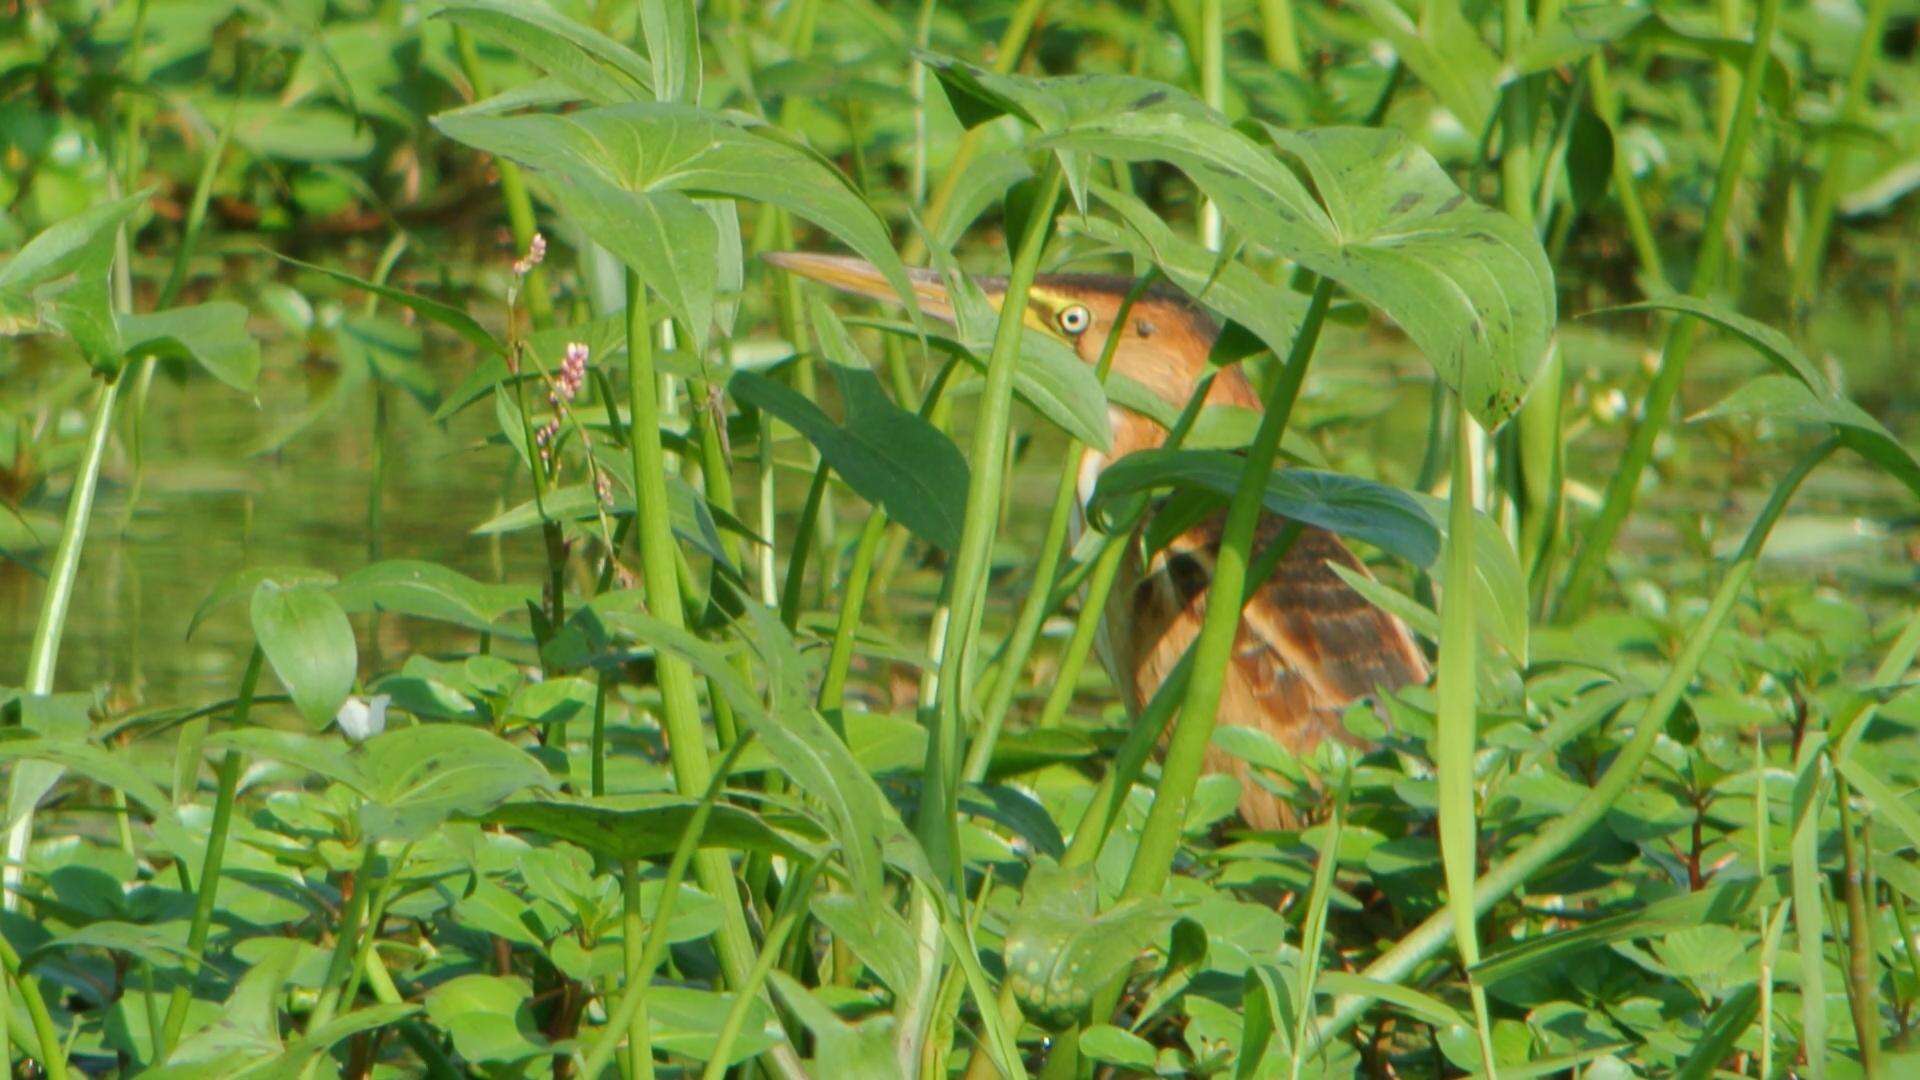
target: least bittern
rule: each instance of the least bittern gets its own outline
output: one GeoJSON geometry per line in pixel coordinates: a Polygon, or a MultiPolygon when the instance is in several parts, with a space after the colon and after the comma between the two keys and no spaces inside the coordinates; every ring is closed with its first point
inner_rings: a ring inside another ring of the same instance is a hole
{"type": "MultiPolygon", "coordinates": [[[[1357,698],[1427,680],[1428,664],[1401,621],[1372,605],[1328,567],[1332,562],[1364,574],[1365,568],[1334,534],[1310,526],[1302,530],[1271,576],[1257,587],[1243,612],[1217,721],[1260,729],[1295,754],[1304,755],[1329,736],[1349,741],[1340,714],[1357,698]]],[[[1103,659],[1136,715],[1176,665],[1203,623],[1224,517],[1223,511],[1189,529],[1146,559],[1130,555],[1106,607],[1103,659]]],[[[1176,409],[1184,407],[1209,369],[1217,325],[1198,304],[1171,289],[1156,286],[1135,300],[1113,352],[1113,369],[1145,386],[1176,409]]],[[[1030,292],[1025,325],[1065,341],[1089,364],[1098,363],[1133,281],[1123,277],[1073,274],[1039,276],[1030,292]]],[[[877,269],[859,259],[810,253],[771,253],[773,264],[849,292],[889,302],[901,299],[877,269]]],[[[1077,480],[1083,502],[1108,461],[1163,444],[1167,433],[1158,423],[1130,410],[1113,406],[1111,451],[1086,451],[1077,480]]],[[[1214,749],[1207,763],[1209,770],[1232,773],[1241,783],[1241,815],[1255,829],[1286,828],[1295,819],[1282,799],[1252,780],[1244,760],[1214,749]]],[[[1239,367],[1217,368],[1205,403],[1258,409],[1262,402],[1239,367]]],[[[954,311],[942,278],[931,271],[910,271],[921,312],[951,322],[954,311]]],[[[1005,298],[1004,281],[983,278],[978,284],[996,310],[1005,298]]],[[[1262,522],[1257,545],[1271,543],[1286,522],[1271,515],[1262,522]]]]}

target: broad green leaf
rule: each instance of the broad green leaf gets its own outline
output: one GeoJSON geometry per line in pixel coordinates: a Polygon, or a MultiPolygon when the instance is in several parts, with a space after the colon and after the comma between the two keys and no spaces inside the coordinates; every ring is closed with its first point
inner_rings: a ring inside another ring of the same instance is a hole
{"type": "Polygon", "coordinates": [[[551,1044],[542,1032],[533,1012],[531,986],[523,979],[480,974],[464,974],[439,985],[425,996],[425,1011],[438,1029],[451,1037],[455,1050],[469,1061],[483,1065],[509,1065],[552,1052],[551,1044]]]}
{"type": "Polygon", "coordinates": [[[120,352],[129,361],[150,355],[175,358],[196,363],[211,375],[235,389],[250,393],[256,388],[260,366],[260,350],[257,340],[246,331],[247,310],[237,303],[215,302],[151,313],[115,316],[120,352]]]}
{"type": "Polygon", "coordinates": [[[703,354],[714,315],[715,297],[719,284],[718,232],[713,218],[692,198],[675,190],[637,191],[606,182],[590,172],[556,176],[550,190],[561,212],[625,265],[635,270],[692,332],[695,355],[703,354]]]}
{"type": "Polygon", "coordinates": [[[302,715],[316,728],[330,722],[354,685],[358,656],[353,629],[340,605],[324,590],[308,583],[282,587],[269,579],[260,583],[253,592],[250,608],[251,621],[256,640],[302,715]]]}
{"type": "Polygon", "coordinates": [[[892,403],[869,368],[856,365],[859,357],[833,314],[816,300],[814,316],[844,408],[844,421],[836,424],[814,404],[778,382],[748,371],[735,372],[728,391],[741,402],[769,413],[794,427],[819,449],[823,459],[862,497],[887,510],[889,516],[928,542],[951,551],[959,541],[968,477],[967,463],[950,438],[922,418],[892,403]]]}
{"type": "Polygon", "coordinates": [[[434,13],[472,30],[475,34],[517,54],[554,79],[571,87],[598,105],[652,98],[653,71],[647,61],[624,45],[557,12],[548,4],[531,0],[457,0],[442,6],[434,13]]]}
{"type": "Polygon", "coordinates": [[[1078,226],[1093,237],[1131,249],[1137,256],[1153,263],[1174,285],[1206,307],[1253,332],[1276,356],[1287,356],[1308,301],[1296,291],[1268,282],[1238,259],[1230,259],[1178,234],[1137,197],[1110,187],[1094,185],[1094,195],[1119,215],[1126,228],[1117,228],[1101,219],[1087,219],[1078,226]]]}
{"type": "Polygon", "coordinates": [[[528,602],[537,598],[537,591],[528,587],[482,583],[439,564],[416,560],[390,560],[373,564],[347,576],[330,591],[346,612],[382,611],[447,622],[485,631],[504,615],[523,610],[528,602]]]}
{"type": "Polygon", "coordinates": [[[864,905],[843,893],[815,892],[810,900],[810,910],[832,934],[837,942],[847,947],[896,995],[911,993],[915,984],[918,962],[910,929],[904,919],[890,910],[864,905]]]}
{"type": "MultiPolygon", "coordinates": [[[[495,807],[484,815],[484,822],[530,831],[569,842],[622,863],[669,855],[675,850],[698,805],[698,801],[662,796],[646,796],[615,799],[514,802],[495,807]]],[[[736,806],[717,804],[712,807],[699,841],[700,847],[763,853],[796,859],[803,855],[797,847],[754,814],[736,806]]]]}
{"type": "Polygon", "coordinates": [[[1054,1031],[1083,1019],[1097,991],[1130,968],[1142,950],[1161,942],[1176,916],[1170,906],[1156,898],[1128,900],[1098,913],[1092,868],[1064,869],[1042,859],[1030,867],[1021,902],[1008,929],[1004,948],[1005,982],[1030,1020],[1054,1031]]]}
{"type": "Polygon", "coordinates": [[[805,1027],[815,1040],[816,1060],[831,1063],[847,1077],[878,1077],[895,1075],[899,1066],[894,1054],[895,1021],[893,1016],[883,1014],[854,1025],[842,1020],[838,1014],[803,984],[776,967],[769,974],[769,982],[782,1003],[805,1027]]]}
{"type": "Polygon", "coordinates": [[[279,943],[241,977],[212,1023],[185,1038],[168,1058],[166,1069],[151,1071],[143,1075],[176,1077],[235,1074],[234,1063],[241,1061],[253,1063],[280,1053],[282,1045],[279,1034],[279,998],[285,990],[299,951],[300,942],[285,939],[279,943]]]}
{"type": "Polygon", "coordinates": [[[1047,148],[1084,151],[1124,161],[1161,160],[1178,166],[1220,207],[1225,218],[1249,237],[1346,287],[1400,324],[1485,427],[1497,427],[1517,410],[1547,351],[1557,309],[1551,269],[1535,236],[1513,219],[1470,200],[1426,151],[1395,131],[1343,127],[1293,131],[1264,126],[1280,157],[1262,147],[1176,89],[1116,75],[1037,79],[1001,75],[948,60],[936,67],[950,88],[964,82],[974,96],[1035,124],[1047,148]]]}
{"type": "Polygon", "coordinates": [[[262,582],[273,582],[283,587],[305,584],[330,587],[337,580],[333,574],[300,566],[262,566],[242,569],[225,577],[195,610],[190,619],[184,637],[190,639],[203,621],[218,610],[242,599],[250,599],[262,582]]]}
{"type": "MultiPolygon", "coordinates": [[[[734,1002],[733,994],[670,986],[657,986],[648,991],[647,1003],[652,1042],[658,1050],[703,1061],[712,1059],[721,1026],[734,1002]]],[[[743,1028],[728,1050],[727,1065],[732,1065],[748,1059],[785,1040],[778,1019],[763,1001],[750,1002],[743,1028]]]]}
{"type": "Polygon", "coordinates": [[[353,1036],[395,1023],[421,1012],[421,1006],[402,1002],[385,1005],[370,1005],[336,1017],[312,1029],[290,1043],[279,1056],[236,1075],[234,1080],[298,1080],[322,1057],[338,1044],[353,1036]]]}
{"type": "MultiPolygon", "coordinates": [[[[13,737],[0,738],[0,762],[36,761],[55,764],[75,774],[84,776],[110,790],[120,791],[160,818],[172,819],[173,811],[171,801],[165,792],[134,765],[133,755],[126,748],[116,751],[77,741],[17,734],[13,737]]],[[[19,814],[28,807],[10,805],[8,827],[12,827],[19,814]]]]}
{"type": "Polygon", "coordinates": [[[486,730],[453,723],[437,723],[390,730],[361,745],[359,763],[373,800],[361,809],[362,827],[369,835],[418,840],[456,816],[480,816],[507,799],[526,790],[552,786],[546,770],[528,753],[486,730]]]}
{"type": "Polygon", "coordinates": [[[1351,994],[1374,998],[1395,1006],[1412,1016],[1442,1029],[1452,1026],[1468,1026],[1470,1021],[1438,998],[1413,988],[1369,978],[1359,974],[1336,970],[1321,971],[1318,981],[1321,988],[1328,993],[1343,995],[1351,994]]]}
{"type": "MultiPolygon", "coordinates": [[[[1262,505],[1269,512],[1372,544],[1417,566],[1430,566],[1438,555],[1440,535],[1425,511],[1411,495],[1385,485],[1340,474],[1288,468],[1270,474],[1262,505]]],[[[1116,499],[1158,488],[1200,488],[1227,497],[1237,488],[1244,465],[1243,458],[1229,452],[1161,448],[1129,454],[1102,471],[1087,510],[1089,520],[1101,523],[1116,499]]]]}
{"type": "MultiPolygon", "coordinates": [[[[635,103],[554,115],[501,117],[442,115],[434,123],[449,137],[552,175],[595,180],[636,193],[677,192],[688,196],[744,198],[781,207],[822,227],[879,268],[905,304],[913,304],[913,290],[883,223],[844,177],[816,156],[762,130],[733,124],[714,113],[668,103],[635,103]]],[[[635,266],[637,273],[652,273],[653,267],[635,266]]],[[[692,328],[704,340],[706,326],[692,328]]]]}
{"type": "Polygon", "coordinates": [[[1876,419],[1848,399],[1837,395],[1823,396],[1796,379],[1779,375],[1766,375],[1753,378],[1710,409],[1696,415],[1695,419],[1727,415],[1756,414],[1784,420],[1827,425],[1842,444],[1859,454],[1916,494],[1920,496],[1920,460],[1876,419]]]}
{"type": "Polygon", "coordinates": [[[1835,765],[1852,787],[1870,801],[1881,816],[1895,826],[1904,836],[1909,844],[1920,847],[1920,813],[1911,808],[1890,785],[1873,771],[1870,761],[1853,755],[1836,758],[1835,765]]]}
{"type": "Polygon", "coordinates": [[[640,17],[652,69],[653,96],[658,100],[698,104],[702,85],[702,68],[698,30],[693,0],[641,0],[640,17]]]}
{"type": "MultiPolygon", "coordinates": [[[[1014,372],[1014,395],[1080,443],[1105,451],[1112,444],[1106,397],[1092,369],[1056,339],[1046,334],[1022,333],[1020,361],[1014,372]]],[[[923,337],[933,351],[961,359],[977,370],[984,370],[986,356],[990,350],[990,338],[971,347],[954,337],[928,331],[923,337]]],[[[848,319],[848,324],[913,338],[917,330],[909,323],[872,319],[848,319]]]]}
{"type": "Polygon", "coordinates": [[[172,927],[140,925],[117,921],[100,921],[61,934],[24,956],[21,962],[22,973],[29,971],[42,960],[64,950],[94,948],[123,953],[164,969],[193,957],[185,947],[184,927],[177,923],[172,927]]]}
{"type": "Polygon", "coordinates": [[[1810,390],[1823,397],[1833,395],[1834,389],[1827,377],[1784,333],[1714,302],[1683,294],[1671,294],[1640,302],[1591,312],[1589,318],[1621,312],[1667,310],[1697,317],[1713,324],[1743,340],[1783,373],[1796,378],[1810,390]]]}
{"type": "Polygon", "coordinates": [[[1122,1069],[1152,1074],[1155,1070],[1157,1055],[1152,1044],[1132,1033],[1109,1024],[1092,1024],[1082,1032],[1079,1041],[1079,1050],[1082,1055],[1092,1061],[1122,1069]]]}
{"type": "Polygon", "coordinates": [[[53,330],[68,334],[96,369],[117,376],[121,364],[108,289],[116,228],[146,203],[151,193],[143,191],[132,196],[100,204],[52,226],[30,239],[0,270],[0,337],[53,330]]]}
{"type": "MultiPolygon", "coordinates": [[[[1518,665],[1527,665],[1530,655],[1530,625],[1527,580],[1511,543],[1500,525],[1484,512],[1476,511],[1473,564],[1478,586],[1476,620],[1483,630],[1509,654],[1518,665]]],[[[1412,497],[1423,506],[1445,544],[1448,521],[1446,501],[1423,493],[1412,493],[1412,497]]],[[[1438,560],[1443,588],[1445,559],[1438,560]]]]}

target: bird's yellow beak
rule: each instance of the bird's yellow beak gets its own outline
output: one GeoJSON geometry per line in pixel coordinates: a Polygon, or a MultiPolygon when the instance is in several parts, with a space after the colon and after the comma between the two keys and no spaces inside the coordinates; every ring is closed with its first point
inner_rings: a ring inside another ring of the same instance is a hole
{"type": "MultiPolygon", "coordinates": [[[[843,291],[884,302],[898,303],[900,298],[878,269],[868,262],[858,258],[810,252],[768,252],[763,257],[772,265],[843,291]]],[[[908,273],[921,314],[952,324],[956,321],[953,305],[945,282],[938,272],[924,268],[908,268],[908,273]]],[[[1025,319],[1027,326],[1045,333],[1054,333],[1049,321],[1036,306],[1043,301],[1042,289],[1036,288],[1025,319]]],[[[975,279],[996,314],[1001,308],[1006,295],[1003,281],[975,279]]]]}

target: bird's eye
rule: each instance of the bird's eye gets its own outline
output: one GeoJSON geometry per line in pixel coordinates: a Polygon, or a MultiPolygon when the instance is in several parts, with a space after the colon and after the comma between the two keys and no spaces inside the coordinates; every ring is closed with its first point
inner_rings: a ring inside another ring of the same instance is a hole
{"type": "Polygon", "coordinates": [[[1057,323],[1061,330],[1070,335],[1079,335],[1088,329],[1091,323],[1090,311],[1084,305],[1072,305],[1061,310],[1057,317],[1057,323]]]}

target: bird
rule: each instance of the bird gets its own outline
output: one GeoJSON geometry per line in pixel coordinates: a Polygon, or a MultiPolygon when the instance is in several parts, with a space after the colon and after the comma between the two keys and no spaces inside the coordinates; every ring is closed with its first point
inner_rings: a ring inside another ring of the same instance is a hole
{"type": "MultiPolygon", "coordinates": [[[[1269,577],[1256,585],[1241,615],[1216,722],[1261,730],[1291,754],[1304,757],[1329,738],[1360,746],[1341,721],[1351,703],[1429,680],[1429,662],[1402,621],[1372,604],[1330,568],[1336,565],[1365,576],[1369,570],[1334,533],[1306,525],[1269,577]]],[[[1261,410],[1261,397],[1238,365],[1217,367],[1208,361],[1219,327],[1202,305],[1170,285],[1157,281],[1127,310],[1125,326],[1115,325],[1135,280],[1121,275],[1038,274],[1030,290],[1023,322],[1027,330],[1054,336],[1090,365],[1099,363],[1110,333],[1119,333],[1111,369],[1136,381],[1176,410],[1185,406],[1205,375],[1214,374],[1205,404],[1261,410]]],[[[1193,641],[1204,620],[1225,519],[1223,509],[1186,529],[1149,557],[1131,543],[1104,614],[1102,660],[1134,716],[1138,716],[1193,641]]],[[[895,304],[902,300],[886,276],[865,259],[812,252],[769,252],[764,257],[775,266],[845,292],[895,304]]],[[[1132,453],[1163,446],[1168,432],[1155,421],[1119,404],[1110,404],[1111,449],[1084,449],[1076,483],[1083,506],[1104,467],[1132,453]]],[[[1240,783],[1239,815],[1255,831],[1298,828],[1300,818],[1291,803],[1254,780],[1248,762],[1215,746],[1208,748],[1206,771],[1231,775],[1240,783]]],[[[944,277],[932,270],[908,268],[914,299],[923,315],[951,323],[955,314],[944,277]]],[[[1005,278],[979,277],[974,280],[997,313],[1008,295],[1005,278]]],[[[1255,551],[1272,542],[1289,523],[1268,513],[1256,529],[1255,551]]]]}

